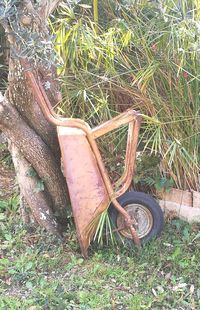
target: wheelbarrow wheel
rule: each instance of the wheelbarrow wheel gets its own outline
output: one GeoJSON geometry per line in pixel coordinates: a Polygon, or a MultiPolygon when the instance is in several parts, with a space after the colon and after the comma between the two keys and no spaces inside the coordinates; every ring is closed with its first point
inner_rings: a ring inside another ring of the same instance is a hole
{"type": "MultiPolygon", "coordinates": [[[[150,240],[160,235],[164,225],[164,220],[163,213],[159,205],[150,195],[140,192],[127,192],[117,199],[121,205],[128,213],[130,216],[136,220],[137,224],[135,228],[142,243],[150,240]]],[[[132,236],[129,228],[126,226],[124,218],[112,204],[109,211],[111,219],[117,239],[120,239],[124,243],[128,245],[132,244],[132,236]]]]}

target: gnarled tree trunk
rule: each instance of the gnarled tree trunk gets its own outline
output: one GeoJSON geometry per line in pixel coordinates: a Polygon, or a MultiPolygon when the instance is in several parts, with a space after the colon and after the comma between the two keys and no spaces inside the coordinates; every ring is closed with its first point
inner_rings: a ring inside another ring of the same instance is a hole
{"type": "Polygon", "coordinates": [[[44,117],[35,99],[31,88],[26,80],[23,69],[20,64],[19,57],[27,57],[29,62],[37,71],[38,75],[46,90],[50,101],[53,105],[57,103],[60,98],[59,88],[57,83],[54,64],[52,60],[54,57],[54,51],[50,49],[51,45],[49,38],[47,23],[47,19],[49,15],[56,7],[59,1],[42,0],[38,2],[29,0],[20,1],[14,0],[10,7],[5,7],[5,1],[3,0],[0,4],[1,11],[7,10],[7,14],[1,20],[9,41],[11,53],[10,54],[8,84],[8,88],[5,94],[0,96],[0,128],[11,142],[12,145],[11,150],[21,193],[23,199],[30,208],[38,223],[53,233],[60,234],[60,224],[66,223],[66,212],[68,200],[66,183],[60,168],[60,152],[55,127],[48,123],[44,117]]]}

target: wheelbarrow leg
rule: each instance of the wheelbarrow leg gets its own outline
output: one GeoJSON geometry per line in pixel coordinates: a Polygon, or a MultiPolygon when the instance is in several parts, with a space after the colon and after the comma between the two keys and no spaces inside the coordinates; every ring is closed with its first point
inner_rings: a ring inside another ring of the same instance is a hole
{"type": "Polygon", "coordinates": [[[141,243],[136,230],[134,227],[135,226],[137,226],[137,221],[136,223],[135,219],[132,219],[129,214],[128,214],[126,210],[123,209],[123,208],[116,199],[117,198],[113,198],[112,201],[113,204],[118,211],[123,215],[125,219],[126,225],[130,230],[134,244],[139,247],[141,246],[141,243]]]}

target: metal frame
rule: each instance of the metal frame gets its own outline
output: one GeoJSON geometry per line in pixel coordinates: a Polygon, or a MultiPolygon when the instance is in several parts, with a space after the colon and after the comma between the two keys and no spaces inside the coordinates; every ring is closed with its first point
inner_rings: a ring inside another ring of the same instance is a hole
{"type": "MultiPolygon", "coordinates": [[[[56,114],[53,109],[44,89],[40,81],[35,79],[35,75],[28,64],[23,60],[21,63],[25,70],[25,74],[32,89],[34,95],[44,115],[48,121],[57,126],[67,127],[81,129],[85,134],[93,152],[106,189],[111,202],[118,211],[124,216],[126,225],[130,230],[133,240],[136,245],[141,245],[135,228],[137,225],[136,221],[129,216],[129,215],[118,202],[117,198],[123,194],[129,187],[134,173],[134,166],[139,132],[141,120],[141,115],[137,112],[131,109],[108,121],[92,129],[90,127],[87,123],[80,119],[68,118],[64,118],[56,114]],[[125,124],[129,124],[128,133],[124,172],[120,179],[113,186],[110,180],[99,150],[96,141],[96,139],[115,129],[125,124]],[[119,189],[116,192],[114,187],[119,189]]],[[[82,253],[85,258],[87,255],[87,248],[81,246],[82,253]]]]}

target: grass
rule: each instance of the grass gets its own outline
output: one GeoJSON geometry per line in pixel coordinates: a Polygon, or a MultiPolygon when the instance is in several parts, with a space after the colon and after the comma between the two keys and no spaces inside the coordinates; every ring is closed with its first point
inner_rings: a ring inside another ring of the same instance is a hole
{"type": "Polygon", "coordinates": [[[41,309],[99,309],[186,309],[200,309],[200,281],[199,277],[200,261],[200,242],[199,225],[195,224],[191,225],[176,219],[166,223],[164,231],[161,237],[148,244],[140,250],[133,247],[130,251],[120,246],[102,247],[94,243],[90,250],[90,259],[84,260],[80,255],[75,233],[71,232],[66,235],[66,245],[62,244],[52,236],[40,229],[33,226],[25,227],[21,222],[16,210],[11,209],[8,216],[1,210],[1,221],[0,236],[1,240],[0,257],[0,292],[1,296],[0,309],[30,309],[34,310],[41,309]]]}
{"type": "MultiPolygon", "coordinates": [[[[175,187],[186,190],[200,190],[198,173],[200,160],[199,153],[199,110],[200,106],[199,95],[199,40],[200,36],[199,17],[200,12],[199,1],[187,0],[165,0],[159,5],[154,1],[141,0],[137,1],[103,1],[98,4],[99,14],[98,33],[95,28],[92,12],[92,8],[83,10],[79,4],[73,6],[62,5],[55,19],[52,18],[50,25],[55,38],[56,51],[62,60],[63,65],[58,68],[58,72],[62,87],[63,99],[59,106],[59,112],[68,115],[85,119],[93,126],[106,120],[130,107],[138,110],[144,115],[139,145],[140,151],[146,154],[157,156],[160,162],[158,172],[161,178],[172,180],[175,187]]],[[[107,159],[112,157],[112,145],[107,144],[107,159]]]]}

